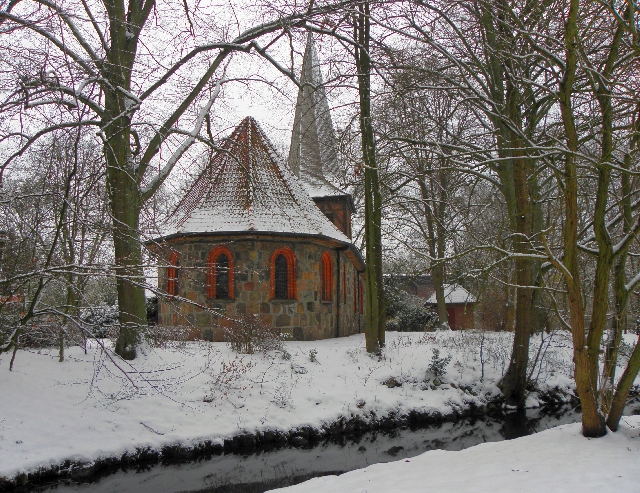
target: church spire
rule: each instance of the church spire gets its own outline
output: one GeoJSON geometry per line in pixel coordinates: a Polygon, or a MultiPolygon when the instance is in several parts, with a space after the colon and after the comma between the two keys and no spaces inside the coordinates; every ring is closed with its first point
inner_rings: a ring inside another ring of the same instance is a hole
{"type": "Polygon", "coordinates": [[[339,167],[336,140],[317,55],[311,33],[309,33],[302,68],[300,81],[301,85],[298,95],[295,113],[288,163],[292,171],[298,176],[305,186],[311,197],[333,196],[345,194],[334,183],[338,176],[339,167]]]}

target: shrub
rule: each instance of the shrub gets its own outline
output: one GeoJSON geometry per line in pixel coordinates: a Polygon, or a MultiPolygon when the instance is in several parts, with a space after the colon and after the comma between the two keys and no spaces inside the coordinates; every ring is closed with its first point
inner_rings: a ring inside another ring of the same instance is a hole
{"type": "Polygon", "coordinates": [[[118,321],[119,313],[117,305],[98,304],[100,305],[87,307],[80,310],[80,319],[89,332],[96,338],[109,338],[117,336],[118,321]]]}
{"type": "Polygon", "coordinates": [[[147,298],[145,303],[146,307],[147,320],[148,324],[158,324],[158,300],[157,296],[152,296],[154,297],[147,298]]]}
{"type": "Polygon", "coordinates": [[[187,341],[200,338],[196,335],[200,332],[193,329],[193,327],[181,325],[173,326],[149,325],[145,333],[147,342],[151,347],[161,348],[174,347],[182,345],[187,341]]]}
{"type": "Polygon", "coordinates": [[[436,314],[430,309],[424,306],[424,300],[400,290],[390,288],[387,294],[388,298],[386,311],[387,319],[386,331],[400,331],[417,332],[435,329],[438,319],[436,314]]]}
{"type": "Polygon", "coordinates": [[[433,347],[431,361],[428,367],[429,371],[438,379],[443,376],[447,373],[447,366],[450,362],[453,356],[448,356],[444,358],[441,358],[439,349],[433,347]]]}
{"type": "Polygon", "coordinates": [[[256,352],[266,352],[272,350],[282,350],[282,341],[279,329],[270,326],[261,321],[257,315],[244,315],[239,318],[232,321],[231,326],[225,329],[225,339],[228,343],[231,349],[239,353],[248,354],[252,354],[256,352]]]}
{"type": "Polygon", "coordinates": [[[247,374],[258,364],[251,361],[244,361],[244,357],[239,357],[237,355],[235,359],[229,362],[221,361],[221,366],[220,371],[212,373],[210,392],[204,396],[204,402],[212,402],[216,399],[218,395],[225,396],[234,391],[241,391],[246,390],[250,380],[247,374]]]}
{"type": "Polygon", "coordinates": [[[64,331],[64,343],[65,347],[83,344],[83,333],[74,323],[64,324],[57,315],[47,317],[37,317],[33,319],[27,324],[23,326],[19,341],[19,346],[23,348],[39,349],[41,348],[56,347],[59,345],[61,332],[64,331]]]}

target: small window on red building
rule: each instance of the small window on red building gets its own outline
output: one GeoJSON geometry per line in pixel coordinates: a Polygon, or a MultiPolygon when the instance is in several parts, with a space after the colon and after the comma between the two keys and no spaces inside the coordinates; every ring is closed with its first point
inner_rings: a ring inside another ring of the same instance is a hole
{"type": "Polygon", "coordinates": [[[170,255],[168,261],[169,267],[166,268],[166,291],[168,295],[175,296],[178,294],[178,263],[179,257],[178,252],[174,251],[170,255]]]}
{"type": "Polygon", "coordinates": [[[234,299],[234,274],[233,256],[230,250],[223,246],[220,246],[213,249],[208,256],[207,294],[208,298],[221,299],[234,299]]]}
{"type": "Polygon", "coordinates": [[[272,299],[296,299],[296,262],[295,255],[291,249],[286,247],[282,247],[273,252],[270,263],[271,295],[272,299]]]}
{"type": "Polygon", "coordinates": [[[332,301],[332,263],[330,254],[327,252],[323,252],[321,259],[320,267],[321,289],[321,297],[322,301],[332,301]]]}

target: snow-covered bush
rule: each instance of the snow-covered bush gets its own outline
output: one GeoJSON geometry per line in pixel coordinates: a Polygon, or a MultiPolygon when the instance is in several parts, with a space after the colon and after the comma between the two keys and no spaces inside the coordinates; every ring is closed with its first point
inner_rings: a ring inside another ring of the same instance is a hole
{"type": "Polygon", "coordinates": [[[150,324],[158,324],[158,300],[157,296],[152,296],[154,297],[147,298],[145,303],[146,307],[147,321],[150,324]]]}
{"type": "Polygon", "coordinates": [[[219,371],[212,372],[212,379],[210,383],[210,392],[204,396],[204,402],[213,402],[217,396],[228,395],[233,391],[245,391],[250,383],[249,372],[258,364],[249,360],[245,361],[244,357],[237,357],[229,362],[221,361],[219,371]]]}
{"type": "Polygon", "coordinates": [[[80,314],[80,319],[90,334],[97,338],[111,338],[117,336],[117,329],[119,313],[117,305],[99,304],[100,305],[91,306],[81,309],[80,314]]]}
{"type": "Polygon", "coordinates": [[[419,332],[421,331],[434,330],[438,321],[437,316],[431,309],[425,307],[423,299],[409,294],[399,289],[389,288],[387,292],[387,305],[386,309],[387,321],[386,330],[391,331],[419,332]]]}
{"type": "Polygon", "coordinates": [[[438,379],[443,376],[447,374],[447,367],[453,357],[450,355],[446,357],[440,357],[440,352],[438,348],[433,348],[431,360],[428,367],[429,371],[438,379]]]}
{"type": "Polygon", "coordinates": [[[8,297],[4,297],[0,303],[0,346],[6,344],[16,328],[19,324],[20,314],[23,305],[16,296],[15,301],[10,301],[8,297]]]}
{"type": "Polygon", "coordinates": [[[60,343],[60,335],[64,332],[64,346],[66,347],[83,344],[83,334],[79,327],[73,323],[64,324],[60,317],[56,316],[40,316],[30,320],[29,323],[23,326],[19,341],[19,346],[23,348],[28,348],[37,349],[51,347],[57,347],[60,343]]]}
{"type": "Polygon", "coordinates": [[[274,390],[272,402],[281,408],[285,408],[292,405],[291,394],[292,396],[292,391],[290,387],[284,382],[280,382],[274,390]]]}
{"type": "Polygon", "coordinates": [[[231,326],[225,329],[225,339],[228,343],[231,349],[239,353],[248,354],[252,354],[256,352],[266,352],[272,350],[282,350],[282,341],[279,330],[262,322],[257,315],[244,315],[239,318],[232,321],[231,326]]]}

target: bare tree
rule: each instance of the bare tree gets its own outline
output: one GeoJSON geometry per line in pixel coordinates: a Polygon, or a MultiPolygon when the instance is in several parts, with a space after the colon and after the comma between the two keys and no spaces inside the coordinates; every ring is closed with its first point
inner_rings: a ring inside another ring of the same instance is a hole
{"type": "Polygon", "coordinates": [[[115,266],[120,314],[120,331],[115,351],[125,359],[134,359],[141,330],[146,324],[142,256],[139,227],[141,209],[166,179],[178,161],[196,140],[207,140],[208,136],[199,136],[223,84],[222,68],[233,52],[254,50],[276,63],[255,40],[271,33],[277,38],[307,19],[339,8],[342,4],[305,7],[251,28],[232,38],[225,26],[215,26],[216,11],[190,10],[186,3],[158,6],[154,0],[105,0],[100,2],[76,1],[23,0],[11,3],[7,9],[0,11],[0,27],[6,53],[12,55],[3,59],[5,74],[12,74],[12,87],[4,86],[8,95],[0,107],[4,122],[0,137],[8,150],[0,166],[0,174],[42,136],[61,128],[94,127],[103,148],[113,234],[115,266]],[[160,150],[169,155],[159,164],[160,150]],[[211,32],[221,41],[208,41],[211,32]],[[155,27],[166,23],[167,31],[155,27]],[[158,106],[171,109],[155,111],[158,106]]]}

